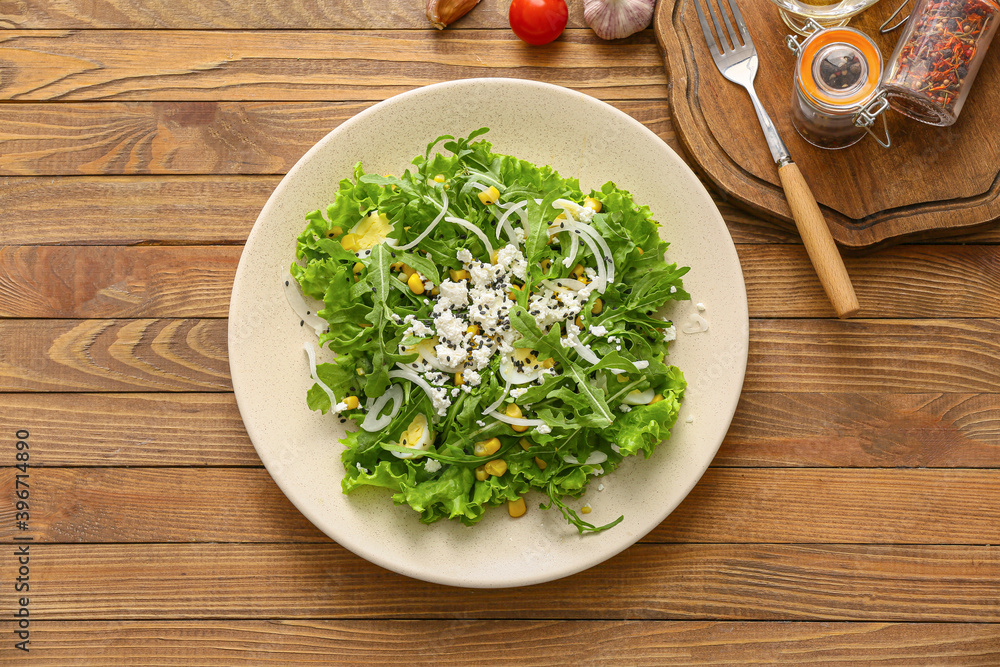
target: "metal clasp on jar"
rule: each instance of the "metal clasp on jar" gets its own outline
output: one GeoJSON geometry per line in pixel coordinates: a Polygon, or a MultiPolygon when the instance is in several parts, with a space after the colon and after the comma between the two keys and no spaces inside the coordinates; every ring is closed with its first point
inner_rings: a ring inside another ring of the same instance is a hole
{"type": "Polygon", "coordinates": [[[871,128],[877,117],[885,112],[889,107],[885,90],[882,90],[854,115],[854,124],[860,128],[862,128],[876,140],[880,146],[887,148],[891,148],[891,138],[889,134],[886,118],[883,115],[883,120],[885,135],[885,142],[882,141],[880,137],[873,132],[871,128]]]}

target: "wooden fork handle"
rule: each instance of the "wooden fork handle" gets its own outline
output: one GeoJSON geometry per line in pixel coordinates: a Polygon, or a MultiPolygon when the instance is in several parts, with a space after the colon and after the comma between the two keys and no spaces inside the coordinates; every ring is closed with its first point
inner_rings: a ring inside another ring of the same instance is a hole
{"type": "Polygon", "coordinates": [[[812,192],[795,162],[788,162],[778,168],[779,177],[795,222],[810,259],[824,289],[839,318],[847,318],[856,314],[859,309],[859,304],[849,275],[826,222],[812,192]]]}

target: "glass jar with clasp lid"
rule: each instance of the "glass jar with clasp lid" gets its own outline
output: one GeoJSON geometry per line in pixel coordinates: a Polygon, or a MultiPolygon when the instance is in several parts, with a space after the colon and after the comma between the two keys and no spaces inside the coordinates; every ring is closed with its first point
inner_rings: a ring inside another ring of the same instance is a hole
{"type": "Polygon", "coordinates": [[[883,63],[879,50],[872,40],[858,30],[845,27],[824,28],[814,22],[806,27],[807,37],[803,41],[789,35],[785,43],[798,55],[794,73],[791,118],[796,131],[808,142],[818,147],[829,149],[845,148],[857,143],[869,132],[884,148],[890,145],[887,128],[884,140],[870,130],[876,117],[889,106],[881,86],[883,63]]]}

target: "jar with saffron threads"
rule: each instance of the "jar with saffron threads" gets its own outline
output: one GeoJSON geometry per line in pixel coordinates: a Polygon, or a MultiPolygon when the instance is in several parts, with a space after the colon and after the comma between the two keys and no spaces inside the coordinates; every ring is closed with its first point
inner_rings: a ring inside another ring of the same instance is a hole
{"type": "Polygon", "coordinates": [[[889,104],[894,109],[917,120],[933,125],[946,126],[954,124],[957,120],[1000,21],[1000,5],[994,0],[917,0],[898,42],[887,69],[884,84],[889,104]]]}

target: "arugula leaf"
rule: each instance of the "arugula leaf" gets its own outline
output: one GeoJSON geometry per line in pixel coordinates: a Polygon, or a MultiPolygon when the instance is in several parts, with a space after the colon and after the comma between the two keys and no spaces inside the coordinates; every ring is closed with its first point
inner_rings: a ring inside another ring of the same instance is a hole
{"type": "Polygon", "coordinates": [[[517,306],[512,309],[509,318],[511,323],[523,336],[522,345],[540,351],[539,359],[552,357],[562,364],[563,372],[575,380],[578,390],[586,399],[597,417],[606,425],[612,423],[614,417],[604,399],[602,391],[592,386],[588,380],[588,372],[581,368],[576,362],[572,361],[560,341],[561,337],[558,323],[553,326],[547,334],[543,334],[532,316],[523,307],[517,306]]]}

